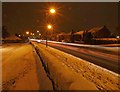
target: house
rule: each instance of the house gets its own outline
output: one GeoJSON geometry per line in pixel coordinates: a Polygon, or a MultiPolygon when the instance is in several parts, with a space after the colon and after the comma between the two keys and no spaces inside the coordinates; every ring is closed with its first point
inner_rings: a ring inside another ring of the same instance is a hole
{"type": "Polygon", "coordinates": [[[65,39],[64,38],[65,33],[61,32],[63,33],[58,34],[57,37],[57,41],[59,41],[59,42],[65,39]]]}
{"type": "Polygon", "coordinates": [[[90,30],[88,31],[91,32],[94,38],[107,38],[111,36],[111,32],[109,30],[106,26],[101,26],[103,27],[97,27],[93,28],[90,30]]]}
{"type": "Polygon", "coordinates": [[[106,26],[101,26],[103,27],[95,27],[89,30],[82,30],[80,31],[75,33],[71,32],[67,33],[61,33],[57,35],[57,39],[59,39],[57,41],[74,42],[88,42],[93,40],[94,37],[95,39],[98,38],[107,38],[111,36],[111,32],[109,30],[106,26]]]}
{"type": "Polygon", "coordinates": [[[63,33],[63,32],[57,35],[57,39],[59,39],[56,41],[69,42],[74,42],[74,34],[73,29],[71,32],[67,33],[63,33]]]}
{"type": "Polygon", "coordinates": [[[9,37],[3,38],[2,39],[3,42],[18,42],[22,41],[22,39],[14,35],[10,35],[9,37]]]}
{"type": "Polygon", "coordinates": [[[74,34],[74,40],[77,41],[81,41],[82,40],[84,31],[83,30],[75,33],[74,34]]]}

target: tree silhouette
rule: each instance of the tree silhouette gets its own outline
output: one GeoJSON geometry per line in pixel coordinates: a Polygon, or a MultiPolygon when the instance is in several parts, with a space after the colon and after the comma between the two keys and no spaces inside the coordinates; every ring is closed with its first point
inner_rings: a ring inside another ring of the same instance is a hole
{"type": "Polygon", "coordinates": [[[10,35],[7,30],[7,27],[6,26],[2,26],[2,37],[5,38],[9,36],[10,35]]]}

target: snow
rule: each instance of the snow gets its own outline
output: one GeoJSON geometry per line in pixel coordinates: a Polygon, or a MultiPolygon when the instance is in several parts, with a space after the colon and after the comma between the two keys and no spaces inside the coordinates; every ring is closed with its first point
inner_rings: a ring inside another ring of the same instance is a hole
{"type": "Polygon", "coordinates": [[[79,59],[71,55],[55,49],[48,46],[47,49],[44,44],[39,44],[39,45],[34,43],[37,47],[39,50],[39,52],[43,59],[45,64],[46,64],[50,75],[53,80],[54,81],[57,88],[58,89],[67,89],[71,90],[73,89],[78,90],[85,89],[98,89],[96,88],[103,90],[118,90],[120,85],[119,81],[120,79],[120,75],[114,73],[107,70],[103,68],[88,62],[89,61],[82,60],[84,59],[79,59]]]}
{"type": "Polygon", "coordinates": [[[77,73],[73,70],[67,66],[62,61],[66,60],[66,56],[65,58],[60,51],[54,49],[49,47],[47,49],[44,45],[40,45],[38,46],[36,45],[40,55],[41,55],[42,59],[43,59],[45,64],[47,68],[48,73],[51,79],[53,80],[55,88],[59,90],[97,90],[97,88],[93,83],[89,81],[79,74],[77,73]],[[60,55],[58,55],[58,54],[59,51],[59,54],[62,54],[60,55]]]}
{"type": "Polygon", "coordinates": [[[35,50],[34,51],[34,56],[36,61],[36,65],[38,77],[39,79],[38,80],[40,84],[40,90],[53,90],[52,82],[51,81],[48,77],[45,71],[41,61],[35,50]],[[47,85],[47,86],[46,87],[46,85],[47,85]]]}
{"type": "Polygon", "coordinates": [[[27,44],[23,44],[15,43],[17,44],[13,43],[15,44],[7,44],[3,45],[2,52],[2,81],[3,89],[8,90],[37,90],[39,89],[39,85],[38,80],[37,73],[35,60],[33,54],[33,49],[31,45],[27,44]]]}

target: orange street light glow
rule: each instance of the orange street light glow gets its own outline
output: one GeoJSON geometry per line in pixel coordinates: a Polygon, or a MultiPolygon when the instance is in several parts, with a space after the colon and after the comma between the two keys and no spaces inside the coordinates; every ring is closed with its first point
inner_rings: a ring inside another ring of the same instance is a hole
{"type": "Polygon", "coordinates": [[[52,26],[50,24],[47,26],[49,30],[50,28],[51,30],[52,26]]]}
{"type": "Polygon", "coordinates": [[[29,34],[28,30],[26,33],[27,34],[29,34]]]}
{"type": "Polygon", "coordinates": [[[56,12],[54,8],[51,8],[50,11],[50,13],[54,14],[56,12]]]}

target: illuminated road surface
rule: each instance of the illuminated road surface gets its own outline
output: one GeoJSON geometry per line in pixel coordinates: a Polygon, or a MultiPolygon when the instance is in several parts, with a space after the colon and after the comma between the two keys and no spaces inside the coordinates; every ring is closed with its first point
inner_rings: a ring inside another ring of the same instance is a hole
{"type": "Polygon", "coordinates": [[[103,49],[101,50],[102,51],[98,50],[91,48],[91,49],[87,47],[72,46],[64,44],[55,43],[49,42],[48,45],[52,47],[60,50],[73,55],[88,61],[100,66],[105,68],[109,70],[114,72],[119,73],[120,68],[119,70],[118,67],[119,69],[119,65],[118,65],[120,61],[118,60],[118,56],[119,55],[110,53],[103,49]]]}
{"type": "Polygon", "coordinates": [[[41,62],[35,52],[34,50],[33,52],[33,48],[30,44],[16,43],[8,43],[4,45],[3,46],[3,47],[0,51],[2,54],[2,77],[3,89],[8,90],[8,89],[13,90],[46,90],[52,90],[52,84],[44,70],[44,68],[42,66],[41,62]]]}

